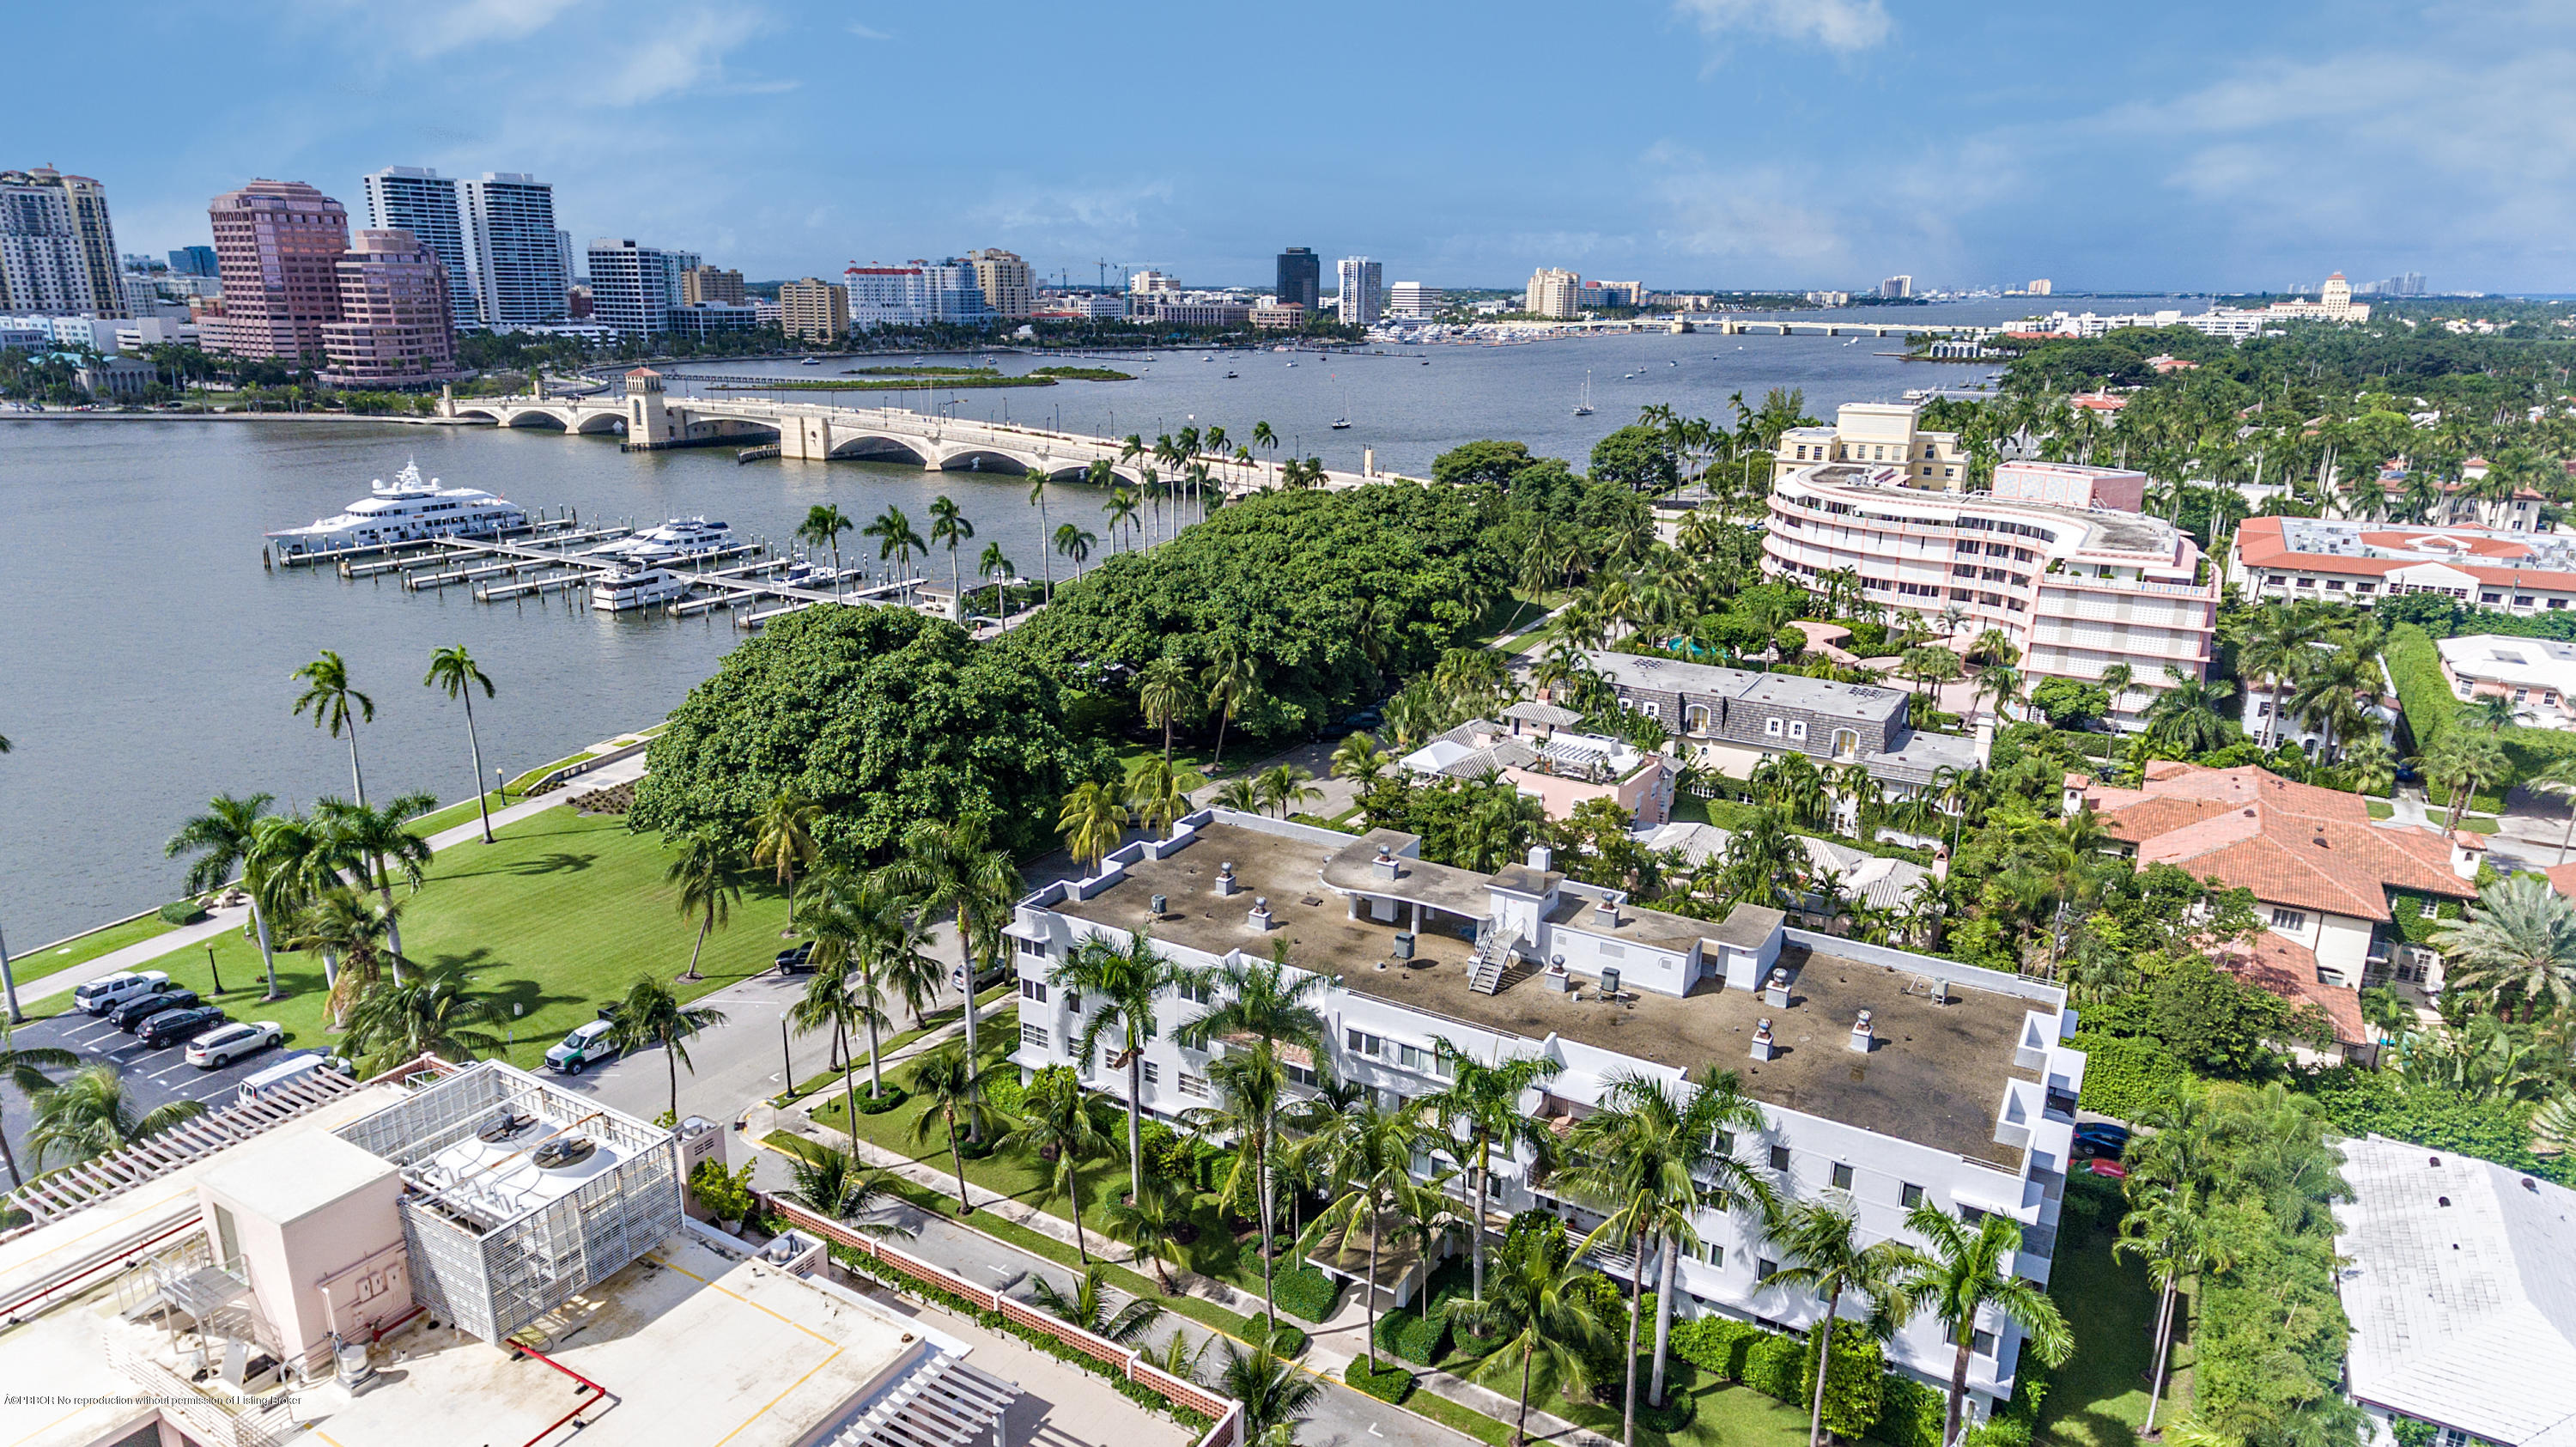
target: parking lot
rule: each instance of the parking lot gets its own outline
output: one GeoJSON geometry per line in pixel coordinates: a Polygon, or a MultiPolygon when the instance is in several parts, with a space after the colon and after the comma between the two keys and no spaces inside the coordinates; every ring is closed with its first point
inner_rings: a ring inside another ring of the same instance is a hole
{"type": "MultiPolygon", "coordinates": [[[[14,1048],[50,1047],[71,1050],[87,1061],[104,1059],[122,1071],[128,1094],[138,1114],[174,1100],[195,1099],[215,1108],[231,1101],[237,1083],[298,1049],[295,1045],[263,1050],[216,1069],[201,1070],[186,1064],[184,1041],[151,1050],[106,1020],[68,1008],[59,1016],[29,1021],[11,1033],[14,1048]]],[[[33,1122],[32,1111],[17,1090],[0,1090],[0,1103],[11,1144],[19,1152],[21,1168],[34,1169],[25,1137],[33,1122]]],[[[227,1015],[238,1020],[259,1018],[240,1009],[227,1009],[227,1015]]]]}

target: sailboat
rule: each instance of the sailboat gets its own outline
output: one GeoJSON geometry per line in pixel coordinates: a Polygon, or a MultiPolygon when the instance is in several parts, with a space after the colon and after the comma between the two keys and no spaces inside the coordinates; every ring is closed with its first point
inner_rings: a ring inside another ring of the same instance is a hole
{"type": "Polygon", "coordinates": [[[1572,414],[1579,417],[1592,415],[1594,410],[1590,402],[1591,374],[1587,372],[1580,399],[1572,414]]]}

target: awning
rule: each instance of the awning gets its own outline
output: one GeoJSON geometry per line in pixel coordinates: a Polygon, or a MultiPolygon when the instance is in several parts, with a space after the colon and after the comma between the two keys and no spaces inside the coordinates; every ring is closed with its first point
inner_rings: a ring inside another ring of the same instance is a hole
{"type": "Polygon", "coordinates": [[[912,1372],[857,1420],[829,1439],[830,1447],[973,1447],[988,1441],[995,1447],[1003,1447],[1002,1423],[1006,1411],[1022,1392],[1018,1386],[968,1364],[959,1356],[941,1351],[912,1372]]]}

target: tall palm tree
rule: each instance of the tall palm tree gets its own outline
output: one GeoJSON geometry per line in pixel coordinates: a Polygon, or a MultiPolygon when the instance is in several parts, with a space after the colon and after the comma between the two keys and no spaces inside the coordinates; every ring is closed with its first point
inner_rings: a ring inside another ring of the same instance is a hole
{"type": "Polygon", "coordinates": [[[493,1032],[505,1017],[491,997],[473,992],[463,970],[454,967],[420,972],[408,982],[382,980],[368,989],[349,1012],[346,1049],[365,1058],[368,1073],[376,1073],[429,1053],[451,1060],[476,1058],[502,1049],[503,1039],[493,1032]]]}
{"type": "Polygon", "coordinates": [[[1109,521],[1113,549],[1123,551],[1123,530],[1134,525],[1137,516],[1138,496],[1134,490],[1122,486],[1113,488],[1102,508],[1109,521]]]}
{"type": "Polygon", "coordinates": [[[821,850],[812,833],[825,811],[791,787],[773,793],[754,820],[751,863],[769,868],[785,892],[787,927],[781,937],[793,936],[796,911],[796,869],[814,862],[821,850]]]}
{"type": "Polygon", "coordinates": [[[2232,730],[2219,708],[2235,691],[2235,685],[2223,680],[2199,680],[2171,674],[2166,687],[2157,693],[2144,712],[2148,738],[2195,754],[2225,747],[2232,730]]]}
{"type": "Polygon", "coordinates": [[[2455,727],[2432,741],[2417,760],[2426,779],[2451,791],[2444,824],[2445,831],[2455,831],[2479,789],[2507,775],[2510,765],[2495,736],[2455,727]]]}
{"type": "Polygon", "coordinates": [[[290,677],[304,681],[306,687],[293,704],[293,713],[299,717],[311,709],[315,726],[326,728],[334,739],[345,732],[348,740],[355,798],[363,805],[365,797],[357,743],[357,723],[372,722],[374,709],[371,698],[351,686],[345,662],[338,653],[326,649],[312,662],[297,668],[290,677]]]}
{"type": "Polygon", "coordinates": [[[1990,1308],[2003,1318],[2020,1326],[2030,1347],[2044,1364],[2055,1367],[2072,1353],[2072,1337],[2058,1309],[2041,1288],[2013,1273],[2022,1228],[2007,1216],[1989,1214],[1973,1229],[1926,1198],[1907,1215],[1906,1225],[1926,1241],[1897,1288],[1914,1307],[1929,1311],[1946,1326],[1955,1344],[1943,1439],[1944,1447],[1954,1447],[1960,1440],[1964,1404],[1980,1315],[1990,1308]]]}
{"type": "Polygon", "coordinates": [[[929,508],[930,518],[929,540],[932,546],[944,545],[951,555],[952,569],[952,621],[963,621],[962,577],[957,552],[959,545],[975,536],[974,526],[952,499],[943,495],[934,499],[929,508]]]}
{"type": "Polygon", "coordinates": [[[488,793],[480,787],[482,773],[477,735],[471,705],[472,689],[480,687],[488,700],[496,694],[495,684],[482,671],[463,644],[434,648],[423,686],[443,688],[449,698],[462,700],[469,737],[469,752],[484,843],[494,843],[489,818],[488,793]]]}
{"type": "Polygon", "coordinates": [[[323,951],[340,962],[328,994],[333,1029],[344,1029],[351,1009],[380,980],[380,968],[390,960],[399,960],[398,950],[389,941],[401,904],[381,901],[360,890],[337,884],[317,892],[291,919],[288,949],[323,951]]]}
{"type": "Polygon", "coordinates": [[[172,1101],[144,1112],[137,1109],[116,1066],[101,1060],[81,1067],[62,1082],[32,1092],[30,1099],[35,1121],[27,1138],[38,1169],[102,1157],[161,1133],[207,1112],[205,1103],[193,1100],[172,1101]]]}
{"type": "Polygon", "coordinates": [[[1149,726],[1158,726],[1162,733],[1162,757],[1167,764],[1171,758],[1173,727],[1180,715],[1189,710],[1196,702],[1187,665],[1177,654],[1167,652],[1154,660],[1141,672],[1138,705],[1149,726]]]}
{"type": "Polygon", "coordinates": [[[1091,555],[1097,540],[1096,535],[1082,529],[1072,522],[1056,526],[1053,536],[1053,551],[1074,560],[1075,580],[1080,580],[1082,563],[1091,555]]]}
{"type": "Polygon", "coordinates": [[[1123,947],[1097,935],[1087,939],[1052,970],[1050,984],[1079,993],[1091,1011],[1075,1044],[1075,1056],[1086,1064],[1097,1057],[1102,1041],[1114,1039],[1118,1046],[1102,1067],[1127,1073],[1127,1140],[1132,1193],[1141,1196],[1144,1186],[1141,1134],[1144,1048],[1160,1033],[1158,1013],[1162,997],[1198,980],[1198,973],[1156,950],[1150,937],[1139,931],[1123,947]]]}
{"type": "MultiPolygon", "coordinates": [[[[1029,473],[1030,489],[1027,500],[1041,512],[1041,527],[1039,536],[1043,540],[1050,535],[1045,495],[1049,477],[1041,470],[1029,473]]],[[[1041,547],[1042,574],[1044,581],[1044,596],[1047,602],[1052,602],[1052,582],[1051,559],[1048,549],[1041,547]]]]}
{"type": "Polygon", "coordinates": [[[1230,1339],[1224,1342],[1225,1360],[1218,1374],[1217,1389],[1241,1404],[1241,1426],[1237,1440],[1249,1447],[1280,1447],[1294,1442],[1294,1425],[1308,1416],[1322,1391],[1320,1381],[1287,1360],[1277,1356],[1265,1345],[1245,1350],[1230,1339]]]}
{"type": "Polygon", "coordinates": [[[2238,647],[2237,667],[2240,674],[2266,693],[2270,708],[2264,722],[2262,742],[2269,749],[2278,739],[2278,723],[2283,711],[2285,685],[2296,680],[2315,654],[2314,645],[2324,637],[2323,620],[2311,611],[2276,602],[2257,608],[2238,647]]]}
{"type": "Polygon", "coordinates": [[[1101,1127],[1093,1112],[1094,1099],[1085,1091],[1072,1067],[1057,1065],[1038,1070],[1025,1089],[1019,1126],[997,1143],[998,1148],[1024,1150],[1040,1161],[1053,1157],[1048,1189],[1066,1202],[1076,1232],[1078,1253],[1087,1267],[1090,1263],[1082,1215],[1080,1167],[1094,1157],[1115,1152],[1114,1138],[1101,1127]]]}
{"type": "Polygon", "coordinates": [[[394,976],[399,981],[402,944],[392,891],[392,878],[399,872],[414,892],[422,886],[432,851],[426,840],[408,828],[408,821],[436,808],[435,796],[415,791],[377,808],[327,797],[317,800],[314,813],[317,824],[337,837],[339,849],[364,861],[366,883],[376,889],[386,909],[395,961],[394,976]]]}
{"type": "MultiPolygon", "coordinates": [[[[293,933],[297,916],[322,893],[343,888],[342,870],[363,868],[364,860],[344,853],[342,837],[303,815],[268,816],[253,821],[251,848],[244,864],[244,883],[262,915],[280,935],[293,933]]],[[[337,952],[324,950],[326,983],[337,984],[337,952]]],[[[268,999],[280,997],[271,965],[268,999]]]]}
{"type": "Polygon", "coordinates": [[[959,1135],[961,1122],[970,1133],[982,1130],[997,1118],[982,1097],[987,1071],[979,1070],[965,1042],[952,1040],[923,1053],[915,1062],[911,1072],[912,1090],[928,1107],[915,1123],[912,1137],[918,1142],[930,1140],[935,1128],[944,1128],[959,1189],[959,1216],[971,1215],[974,1209],[963,1172],[959,1135]]]}
{"type": "Polygon", "coordinates": [[[880,543],[880,560],[895,559],[901,567],[908,569],[911,557],[917,552],[926,556],[930,547],[912,526],[907,516],[897,507],[889,506],[884,512],[860,530],[863,537],[877,538],[880,543]]]}
{"type": "MultiPolygon", "coordinates": [[[[68,1069],[80,1065],[77,1053],[60,1048],[39,1046],[17,1047],[10,1042],[10,1023],[0,1020],[0,1078],[5,1078],[23,1094],[31,1098],[53,1086],[53,1080],[44,1073],[47,1069],[68,1069]]],[[[7,1135],[5,1118],[0,1118],[0,1163],[5,1163],[10,1174],[12,1191],[24,1185],[26,1178],[20,1167],[7,1135]]]]}
{"type": "MultiPolygon", "coordinates": [[[[1192,1114],[1203,1130],[1215,1122],[1202,1119],[1221,1111],[1230,1116],[1223,1127],[1237,1142],[1235,1173],[1250,1169],[1261,1233],[1265,1300],[1273,1333],[1277,1326],[1273,1270],[1276,1247],[1276,1157],[1280,1135],[1279,1107],[1286,1081],[1279,1051],[1284,1046],[1306,1050],[1310,1058],[1321,1049],[1330,1028],[1315,1002],[1327,983],[1323,976],[1289,968],[1287,940],[1275,941],[1268,961],[1233,959],[1219,965],[1208,980],[1222,997],[1180,1027],[1175,1037],[1186,1046],[1204,1049],[1212,1039],[1250,1037],[1253,1049],[1210,1063],[1210,1083],[1219,1090],[1219,1105],[1212,1111],[1192,1114]]],[[[1223,1191],[1228,1200],[1239,1200],[1244,1182],[1229,1180],[1223,1191]]]]}
{"type": "Polygon", "coordinates": [[[2154,1348],[2156,1360],[2148,1411],[2141,1431],[2153,1434],[2170,1354],[2175,1301],[2181,1279],[2227,1268],[2232,1262],[2222,1239],[2211,1230],[2198,1182],[2185,1181],[2172,1183],[2147,1183],[2122,1221],[2114,1252],[2142,1257],[2159,1291],[2154,1348]]]}
{"type": "Polygon", "coordinates": [[[1489,1198],[1492,1153],[1498,1145],[1513,1157],[1526,1149],[1538,1163],[1548,1161],[1556,1142],[1552,1131],[1520,1106],[1522,1096],[1553,1078],[1562,1068],[1561,1062],[1537,1055],[1514,1056],[1488,1063],[1462,1050],[1445,1037],[1435,1036],[1432,1043],[1449,1070],[1450,1084],[1419,1103],[1464,1149],[1453,1148],[1467,1167],[1471,1254],[1471,1299],[1483,1299],[1486,1258],[1483,1203],[1489,1198]]]}
{"type": "Polygon", "coordinates": [[[841,564],[838,542],[839,535],[855,528],[856,524],[834,504],[817,504],[810,507],[804,520],[794,534],[799,540],[816,547],[828,547],[832,555],[836,584],[841,564]]]}
{"type": "Polygon", "coordinates": [[[1007,585],[1015,575],[1015,566],[1004,554],[997,540],[988,543],[979,558],[979,577],[991,582],[995,589],[995,616],[1006,617],[1010,615],[1006,591],[1007,585]]]}
{"type": "Polygon", "coordinates": [[[1507,1238],[1486,1297],[1450,1306],[1451,1320],[1483,1336],[1510,1333],[1487,1360],[1506,1363],[1516,1357],[1520,1367],[1519,1412],[1510,1447],[1519,1447],[1528,1440],[1527,1425],[1534,1364],[1544,1359],[1552,1374],[1570,1387],[1579,1383],[1589,1351],[1606,1329],[1576,1282],[1591,1272],[1577,1266],[1562,1229],[1544,1224],[1507,1238]]]}
{"type": "Polygon", "coordinates": [[[2466,919],[2437,929],[2430,942],[2445,957],[2447,982],[2452,989],[2487,996],[2499,1012],[2519,1001],[2526,1023],[2546,1004],[2564,1012],[2576,998],[2576,906],[2542,879],[2520,873],[2485,889],[2466,919]]]}
{"type": "Polygon", "coordinates": [[[880,1238],[915,1233],[897,1222],[878,1218],[878,1213],[900,1202],[899,1183],[891,1172],[861,1163],[846,1151],[813,1143],[804,1143],[790,1153],[791,1193],[811,1208],[862,1234],[880,1238]]]}
{"type": "Polygon", "coordinates": [[[833,1057],[842,1075],[844,1104],[852,1150],[856,1150],[858,1110],[855,1099],[853,1036],[864,1027],[870,1042],[872,1100],[881,1094],[876,1041],[885,1015],[874,992],[853,988],[855,937],[864,926],[851,915],[846,901],[827,897],[809,900],[798,917],[813,931],[815,942],[804,992],[787,1010],[787,1022],[800,1032],[828,1029],[832,1032],[833,1057]]]}
{"type": "Polygon", "coordinates": [[[1249,705],[1259,692],[1259,675],[1257,666],[1237,638],[1227,636],[1220,639],[1202,676],[1207,705],[1218,714],[1219,726],[1212,762],[1221,763],[1226,728],[1249,705]]]}
{"type": "Polygon", "coordinates": [[[1107,854],[1118,848],[1130,816],[1116,789],[1098,781],[1088,781],[1078,785],[1065,796],[1059,813],[1058,830],[1073,857],[1096,871],[1107,854]]]}
{"type": "Polygon", "coordinates": [[[997,954],[1000,926],[1006,924],[1022,891],[1020,874],[1006,851],[990,846],[985,820],[972,816],[952,822],[917,820],[901,835],[901,855],[882,869],[884,880],[923,916],[952,916],[959,931],[960,958],[965,970],[962,1007],[967,1051],[978,1051],[979,1008],[975,995],[980,966],[999,962],[976,958],[981,947],[997,954]]]}
{"type": "Polygon", "coordinates": [[[1341,1255],[1348,1256],[1352,1235],[1365,1227],[1368,1239],[1367,1264],[1361,1285],[1368,1321],[1364,1349],[1372,1372],[1376,1371],[1378,1268],[1382,1218],[1394,1207],[1397,1190],[1411,1186],[1411,1162],[1424,1133],[1418,1112],[1409,1108],[1387,1109],[1372,1092],[1368,1098],[1323,1122],[1305,1145],[1317,1154],[1336,1199],[1308,1225],[1298,1245],[1308,1255],[1324,1237],[1338,1235],[1341,1255]]]}
{"type": "Polygon", "coordinates": [[[1074,1291],[1064,1292],[1043,1274],[1031,1277],[1031,1288],[1039,1306],[1093,1336],[1123,1345],[1137,1343],[1165,1313],[1161,1304],[1139,1297],[1130,1297],[1123,1307],[1113,1307],[1106,1285],[1106,1267],[1088,1262],[1086,1255],[1085,1268],[1074,1291]]]}
{"type": "Polygon", "coordinates": [[[639,975],[612,1013],[610,1035],[620,1053],[630,1053],[657,1044],[664,1049],[668,1076],[670,1115],[677,1121],[677,1071],[686,1064],[695,1072],[684,1042],[706,1030],[727,1024],[727,1015],[715,1006],[686,1006],[665,985],[649,975],[639,975]]]}
{"type": "Polygon", "coordinates": [[[1761,1278],[1761,1285],[1800,1287],[1824,1298],[1810,1425],[1810,1447],[1823,1447],[1825,1435],[1821,1420],[1835,1323],[1845,1294],[1863,1299],[1893,1330],[1911,1304],[1899,1285],[1913,1261],[1909,1249],[1890,1239],[1864,1245],[1853,1202],[1845,1192],[1829,1191],[1824,1197],[1791,1205],[1767,1235],[1791,1263],[1761,1278]]]}
{"type": "Polygon", "coordinates": [[[1190,810],[1189,794],[1207,783],[1203,775],[1148,753],[1131,760],[1127,774],[1128,802],[1135,822],[1144,827],[1168,830],[1190,810]]]}
{"type": "Polygon", "coordinates": [[[665,882],[677,888],[676,907],[684,920],[695,919],[698,925],[689,966],[678,978],[690,982],[704,978],[699,969],[704,945],[713,928],[729,922],[730,906],[740,898],[742,886],[730,846],[710,828],[700,828],[682,837],[679,852],[666,869],[665,882]]]}
{"type": "MultiPolygon", "coordinates": [[[[193,856],[185,881],[186,892],[195,896],[220,888],[240,872],[246,876],[257,838],[258,826],[274,796],[263,792],[243,798],[227,795],[215,795],[204,813],[186,819],[165,846],[165,857],[193,856]]],[[[255,887],[249,890],[254,931],[268,978],[267,999],[277,999],[272,943],[267,916],[255,887]]]]}

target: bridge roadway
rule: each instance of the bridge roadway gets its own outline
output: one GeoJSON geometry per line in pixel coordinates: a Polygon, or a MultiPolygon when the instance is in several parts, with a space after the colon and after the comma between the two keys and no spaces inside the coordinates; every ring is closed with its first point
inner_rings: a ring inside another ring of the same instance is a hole
{"type": "MultiPolygon", "coordinates": [[[[1140,486],[1151,463],[1148,458],[1121,458],[1119,440],[1041,428],[935,416],[894,407],[858,408],[751,398],[706,398],[668,394],[658,373],[639,368],[627,374],[623,395],[580,398],[522,396],[440,399],[442,417],[488,420],[499,426],[621,436],[628,450],[776,442],[781,459],[911,461],[930,471],[1001,469],[1052,478],[1081,477],[1094,462],[1105,462],[1122,481],[1140,486]]],[[[1265,459],[1248,463],[1211,456],[1203,458],[1211,479],[1232,497],[1278,485],[1280,461],[1265,459]]],[[[1322,485],[1337,489],[1402,478],[1387,472],[1326,470],[1322,485]]],[[[1164,476],[1166,487],[1180,478],[1164,476]]]]}

